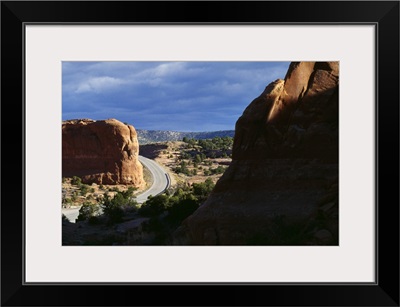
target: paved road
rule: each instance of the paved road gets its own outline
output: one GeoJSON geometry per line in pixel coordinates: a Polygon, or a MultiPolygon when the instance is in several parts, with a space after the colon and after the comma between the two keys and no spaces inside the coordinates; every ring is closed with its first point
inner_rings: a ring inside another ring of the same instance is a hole
{"type": "Polygon", "coordinates": [[[155,196],[165,191],[169,187],[170,183],[169,175],[166,172],[160,165],[153,160],[146,158],[142,156],[139,156],[139,161],[145,166],[149,169],[153,177],[153,183],[150,189],[139,195],[137,195],[136,200],[139,204],[145,202],[150,195],[155,196]]]}
{"type": "MultiPolygon", "coordinates": [[[[165,191],[170,185],[170,180],[169,176],[162,167],[153,160],[146,158],[142,156],[139,156],[139,161],[149,169],[153,177],[153,183],[151,187],[147,190],[140,194],[136,196],[136,201],[141,204],[141,203],[145,202],[150,195],[155,196],[165,191]]],[[[75,222],[79,214],[79,208],[74,208],[72,209],[62,209],[62,213],[72,222],[75,222]]]]}
{"type": "Polygon", "coordinates": [[[67,209],[63,208],[62,210],[62,214],[64,214],[70,222],[76,223],[75,222],[75,220],[78,218],[80,206],[79,208],[69,208],[67,209]]]}

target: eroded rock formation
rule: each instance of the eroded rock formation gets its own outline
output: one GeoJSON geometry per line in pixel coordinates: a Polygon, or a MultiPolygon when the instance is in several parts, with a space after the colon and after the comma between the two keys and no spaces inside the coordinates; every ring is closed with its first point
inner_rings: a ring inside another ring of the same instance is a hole
{"type": "Polygon", "coordinates": [[[71,120],[62,122],[62,171],[63,177],[80,176],[83,183],[114,184],[131,184],[140,188],[145,184],[143,177],[143,169],[141,164],[138,160],[139,148],[136,131],[133,126],[125,124],[115,119],[111,119],[95,121],[88,119],[71,120]]]}
{"type": "Polygon", "coordinates": [[[338,91],[339,69],[338,62],[301,62],[291,64],[284,80],[277,80],[268,85],[263,93],[250,104],[236,123],[232,163],[218,183],[209,198],[193,215],[186,219],[175,234],[175,244],[235,245],[250,244],[281,245],[338,244],[338,91]]]}

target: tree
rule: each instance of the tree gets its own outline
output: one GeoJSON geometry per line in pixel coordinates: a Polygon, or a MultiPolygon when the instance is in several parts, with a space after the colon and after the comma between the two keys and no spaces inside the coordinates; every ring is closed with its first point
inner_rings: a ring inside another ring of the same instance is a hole
{"type": "Polygon", "coordinates": [[[125,198],[128,198],[133,197],[133,193],[138,189],[135,187],[129,186],[131,187],[128,187],[127,191],[121,192],[125,198]]]}
{"type": "Polygon", "coordinates": [[[199,183],[193,183],[192,185],[194,197],[195,195],[201,202],[205,200],[211,192],[213,189],[215,185],[210,177],[205,180],[205,182],[199,183]]]}
{"type": "Polygon", "coordinates": [[[101,204],[104,214],[108,218],[108,222],[111,224],[117,223],[122,221],[123,217],[127,211],[137,210],[137,203],[131,195],[133,191],[128,189],[128,191],[121,192],[117,192],[112,199],[108,194],[104,194],[104,197],[101,204]]]}
{"type": "Polygon", "coordinates": [[[78,217],[77,221],[83,221],[89,219],[89,218],[98,214],[100,208],[99,207],[97,204],[92,204],[89,202],[84,202],[81,208],[80,208],[78,217]]]}
{"type": "Polygon", "coordinates": [[[108,221],[111,224],[121,222],[124,214],[120,201],[119,193],[118,193],[114,196],[115,197],[111,199],[109,195],[104,195],[102,206],[103,212],[106,217],[107,215],[108,221]]]}
{"type": "Polygon", "coordinates": [[[175,224],[180,224],[183,220],[189,216],[197,209],[199,205],[199,201],[198,200],[193,194],[189,193],[186,193],[176,198],[175,199],[168,209],[169,215],[168,217],[169,221],[175,224]]]}
{"type": "Polygon", "coordinates": [[[168,207],[169,198],[166,194],[161,194],[153,197],[149,197],[147,201],[143,204],[142,205],[139,210],[139,213],[144,216],[156,216],[160,214],[165,211],[168,207]]]}

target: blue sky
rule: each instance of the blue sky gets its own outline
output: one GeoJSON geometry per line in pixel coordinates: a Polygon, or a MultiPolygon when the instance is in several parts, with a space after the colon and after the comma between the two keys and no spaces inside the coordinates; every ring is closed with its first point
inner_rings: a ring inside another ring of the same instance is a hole
{"type": "Polygon", "coordinates": [[[189,131],[201,131],[234,130],[235,123],[249,103],[255,98],[259,96],[269,83],[279,78],[284,78],[290,62],[62,62],[62,119],[90,118],[96,120],[114,118],[132,125],[137,129],[158,130],[189,131]]]}

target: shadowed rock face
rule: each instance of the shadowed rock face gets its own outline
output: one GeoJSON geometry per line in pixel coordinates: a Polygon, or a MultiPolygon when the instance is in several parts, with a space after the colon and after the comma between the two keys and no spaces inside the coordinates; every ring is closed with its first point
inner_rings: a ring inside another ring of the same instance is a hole
{"type": "Polygon", "coordinates": [[[209,198],[193,215],[186,219],[175,234],[175,244],[236,245],[248,244],[275,245],[330,245],[338,243],[338,89],[339,67],[338,62],[301,62],[291,64],[284,80],[277,80],[268,85],[262,94],[250,103],[236,124],[232,163],[218,183],[209,198]]]}
{"type": "Polygon", "coordinates": [[[96,121],[88,119],[64,121],[62,124],[62,169],[63,177],[80,176],[84,183],[113,184],[131,184],[137,187],[141,187],[144,185],[142,164],[138,161],[139,147],[136,132],[133,126],[124,124],[118,120],[112,119],[96,121]]]}

